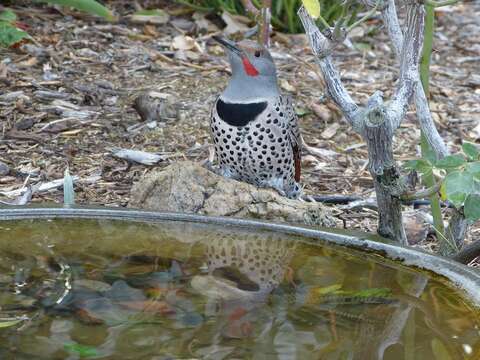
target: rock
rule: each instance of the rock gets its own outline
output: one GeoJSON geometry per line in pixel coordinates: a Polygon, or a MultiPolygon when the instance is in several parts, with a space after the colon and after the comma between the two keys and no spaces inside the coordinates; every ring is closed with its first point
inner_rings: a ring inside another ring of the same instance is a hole
{"type": "Polygon", "coordinates": [[[322,204],[288,199],[282,196],[272,189],[258,188],[249,184],[222,177],[196,163],[186,161],[172,164],[164,169],[152,171],[132,187],[129,206],[135,208],[159,211],[167,211],[192,213],[215,216],[227,216],[268,220],[278,222],[324,226],[336,226],[335,220],[322,204]]]}
{"type": "Polygon", "coordinates": [[[161,93],[151,91],[151,92],[141,94],[134,101],[133,107],[141,117],[141,121],[145,121],[149,122],[154,121],[161,121],[174,120],[178,118],[178,109],[175,103],[176,99],[172,95],[161,93]]]}

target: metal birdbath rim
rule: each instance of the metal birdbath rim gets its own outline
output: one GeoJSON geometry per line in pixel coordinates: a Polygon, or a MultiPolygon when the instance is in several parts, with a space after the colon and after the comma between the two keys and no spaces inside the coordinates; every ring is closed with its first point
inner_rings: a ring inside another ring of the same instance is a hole
{"type": "Polygon", "coordinates": [[[245,219],[207,216],[182,213],[146,211],[142,210],[100,207],[74,207],[42,206],[12,207],[0,207],[0,220],[53,219],[100,219],[119,220],[152,223],[166,221],[183,222],[222,226],[230,226],[276,232],[304,237],[310,241],[325,245],[341,247],[378,255],[403,265],[417,270],[430,272],[445,278],[455,287],[465,293],[466,297],[476,306],[480,308],[480,272],[448,258],[438,256],[412,248],[400,246],[391,242],[382,242],[344,233],[338,233],[331,229],[316,229],[312,228],[245,219]]]}

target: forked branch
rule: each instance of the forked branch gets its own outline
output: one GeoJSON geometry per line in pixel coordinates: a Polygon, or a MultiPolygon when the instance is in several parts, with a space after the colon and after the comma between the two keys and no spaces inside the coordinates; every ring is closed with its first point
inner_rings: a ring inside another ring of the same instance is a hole
{"type": "Polygon", "coordinates": [[[359,107],[352,98],[342,83],[340,76],[334,65],[330,56],[336,46],[340,43],[334,40],[333,35],[334,32],[330,30],[328,33],[329,37],[325,36],[318,28],[304,7],[303,6],[299,9],[298,13],[310,43],[311,50],[315,56],[315,60],[322,72],[327,86],[327,90],[331,98],[340,109],[347,120],[356,132],[361,132],[361,120],[362,115],[359,107]]]}
{"type": "Polygon", "coordinates": [[[418,65],[420,53],[423,43],[424,9],[422,4],[412,2],[407,5],[407,17],[405,23],[406,41],[402,41],[399,48],[400,62],[400,70],[398,84],[390,101],[384,102],[381,92],[375,92],[369,99],[366,105],[362,108],[357,105],[344,86],[332,62],[331,53],[344,39],[345,29],[330,29],[322,33],[315,24],[313,20],[305,9],[301,7],[298,13],[304,27],[317,63],[323,74],[329,95],[341,110],[348,121],[356,132],[360,134],[367,143],[369,158],[369,170],[374,181],[379,212],[379,219],[378,232],[382,235],[396,240],[406,245],[407,241],[402,220],[400,196],[405,190],[393,157],[392,143],[394,132],[399,126],[405,115],[416,85],[418,81],[418,65]]]}

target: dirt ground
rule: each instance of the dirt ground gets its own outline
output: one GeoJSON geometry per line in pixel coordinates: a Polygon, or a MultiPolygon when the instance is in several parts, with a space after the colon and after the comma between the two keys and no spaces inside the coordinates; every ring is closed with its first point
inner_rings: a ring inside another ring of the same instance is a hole
{"type": "MultiPolygon", "coordinates": [[[[76,202],[80,204],[115,206],[127,206],[131,185],[154,167],[163,167],[181,159],[204,161],[209,155],[210,140],[208,117],[210,107],[228,79],[228,67],[222,49],[209,38],[220,30],[217,19],[187,12],[185,8],[172,5],[168,7],[170,21],[160,25],[138,24],[126,19],[112,25],[94,17],[60,8],[16,6],[12,7],[34,40],[15,49],[0,49],[0,162],[0,194],[18,195],[18,190],[26,185],[43,184],[62,178],[67,164],[71,174],[79,178],[75,181],[76,202]],[[170,95],[170,117],[164,121],[144,123],[132,106],[135,98],[145,91],[154,91],[162,96],[170,95]],[[153,166],[131,163],[112,155],[117,148],[141,150],[160,154],[163,160],[153,166]]],[[[354,133],[331,101],[324,96],[324,88],[304,36],[275,33],[272,40],[272,52],[278,67],[281,89],[294,97],[303,136],[309,145],[318,149],[320,154],[303,156],[303,182],[306,194],[352,194],[369,197],[374,189],[367,168],[367,149],[360,137],[354,133]]],[[[431,107],[436,124],[453,152],[458,149],[462,139],[480,143],[480,2],[465,2],[438,10],[431,79],[431,107]]],[[[346,85],[357,101],[363,102],[377,89],[389,96],[398,73],[398,68],[379,17],[375,17],[354,31],[351,36],[352,46],[339,49],[334,59],[346,85]]],[[[411,110],[397,133],[394,150],[398,160],[402,161],[417,157],[420,131],[411,110]]],[[[336,206],[333,211],[350,229],[375,230],[377,214],[372,210],[348,211],[336,206]]],[[[63,202],[62,188],[54,187],[49,190],[39,190],[33,194],[32,202],[63,202]]],[[[117,2],[111,4],[118,14],[129,15],[134,10],[117,2]]],[[[469,236],[479,237],[480,230],[474,227],[469,236]]],[[[4,195],[0,200],[12,200],[4,195]]]]}

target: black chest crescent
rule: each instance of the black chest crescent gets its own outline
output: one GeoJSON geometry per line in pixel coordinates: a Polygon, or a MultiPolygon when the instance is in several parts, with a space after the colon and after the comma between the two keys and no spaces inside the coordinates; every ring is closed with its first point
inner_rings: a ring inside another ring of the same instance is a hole
{"type": "Polygon", "coordinates": [[[246,126],[250,122],[256,119],[256,117],[260,114],[265,110],[267,106],[267,102],[249,103],[225,103],[219,98],[216,105],[217,114],[218,112],[219,117],[229,125],[239,127],[246,126]]]}

